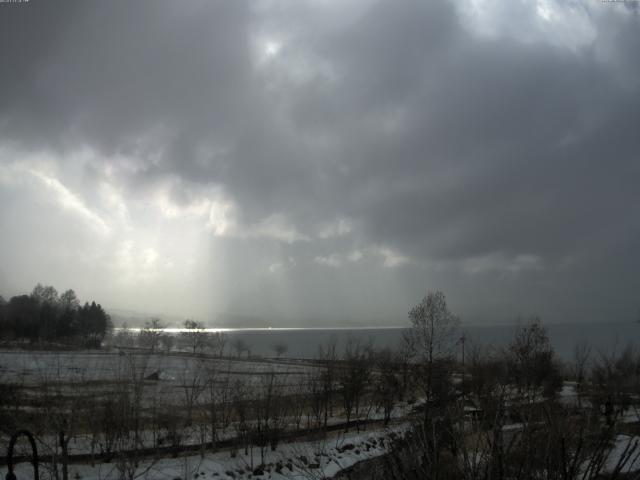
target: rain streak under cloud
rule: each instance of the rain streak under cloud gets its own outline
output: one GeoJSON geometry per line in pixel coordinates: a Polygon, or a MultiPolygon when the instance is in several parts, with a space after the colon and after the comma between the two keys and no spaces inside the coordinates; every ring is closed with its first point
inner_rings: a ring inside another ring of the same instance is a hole
{"type": "Polygon", "coordinates": [[[5,297],[28,290],[37,282],[75,289],[81,298],[97,298],[105,307],[190,316],[213,322],[221,314],[272,318],[274,326],[397,325],[405,323],[407,310],[429,289],[443,289],[453,310],[469,323],[512,320],[519,315],[538,314],[548,322],[633,320],[640,305],[640,252],[640,135],[640,19],[631,4],[583,0],[349,1],[63,1],[32,0],[24,4],[0,4],[2,67],[0,90],[0,291],[5,297]]]}

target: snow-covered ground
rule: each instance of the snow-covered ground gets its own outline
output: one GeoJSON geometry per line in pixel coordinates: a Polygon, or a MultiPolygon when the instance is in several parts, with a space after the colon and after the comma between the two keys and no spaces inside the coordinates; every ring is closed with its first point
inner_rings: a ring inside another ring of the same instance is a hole
{"type": "Polygon", "coordinates": [[[627,473],[640,470],[640,437],[636,436],[622,435],[617,435],[615,439],[613,447],[607,458],[604,468],[605,473],[610,473],[617,467],[619,463],[621,468],[620,473],[627,473]]]}
{"type": "MultiPolygon", "coordinates": [[[[191,386],[198,382],[202,385],[211,380],[213,374],[215,384],[225,383],[231,387],[237,379],[242,381],[244,395],[250,396],[266,384],[264,380],[275,374],[278,384],[285,387],[283,391],[295,391],[305,384],[316,369],[307,363],[296,363],[289,360],[280,362],[267,362],[233,359],[203,359],[185,355],[167,355],[124,354],[104,352],[27,352],[7,350],[0,352],[0,381],[8,383],[16,383],[25,387],[22,393],[28,399],[50,395],[54,398],[58,394],[80,398],[79,408],[84,408],[82,399],[88,396],[94,401],[107,396],[118,390],[120,380],[131,381],[132,376],[138,379],[144,379],[152,375],[158,380],[144,380],[142,406],[149,408],[156,408],[170,411],[175,408],[184,409],[185,396],[191,386]]],[[[69,441],[69,455],[101,453],[104,442],[101,437],[94,437],[89,433],[76,432],[69,441]]],[[[210,440],[209,433],[204,434],[198,426],[179,428],[176,432],[180,438],[180,445],[198,445],[210,440]]],[[[304,416],[297,420],[288,416],[280,419],[282,428],[291,431],[315,426],[314,420],[304,416]]],[[[156,431],[142,430],[140,434],[143,446],[151,448],[158,444],[158,439],[174,433],[156,427],[156,431]]],[[[37,439],[41,453],[46,455],[54,452],[57,441],[55,434],[41,434],[37,439]]],[[[231,423],[217,431],[218,441],[236,437],[239,433],[232,418],[231,423]]],[[[404,418],[412,407],[404,402],[397,404],[392,413],[394,419],[404,418]]],[[[344,423],[346,419],[337,410],[327,423],[333,425],[344,423]]],[[[365,416],[371,420],[382,420],[383,412],[372,408],[365,416]]],[[[9,437],[0,432],[0,455],[5,455],[9,437]]],[[[201,391],[203,403],[208,401],[209,390],[201,391]]],[[[24,411],[36,408],[27,404],[17,408],[24,411]]],[[[220,388],[215,387],[216,402],[220,401],[220,388]]]]}
{"type": "MultiPolygon", "coordinates": [[[[136,478],[147,480],[202,479],[283,479],[314,479],[331,478],[340,471],[361,461],[373,458],[387,453],[392,439],[404,435],[408,428],[408,424],[401,424],[388,428],[379,428],[366,431],[335,434],[322,439],[280,444],[275,452],[268,450],[262,463],[260,448],[254,447],[246,454],[241,450],[234,456],[228,451],[198,455],[142,461],[135,470],[136,478]]],[[[69,477],[78,480],[114,480],[120,478],[120,470],[115,462],[91,465],[85,464],[69,465],[69,477]]],[[[30,464],[24,463],[16,466],[17,478],[32,478],[32,468],[30,464]]],[[[41,466],[41,476],[42,480],[50,478],[50,473],[41,466]]],[[[2,467],[0,473],[2,479],[6,473],[6,467],[2,467]]]]}
{"type": "Polygon", "coordinates": [[[149,407],[160,399],[166,405],[177,405],[184,401],[185,387],[201,387],[210,382],[231,385],[239,380],[246,392],[263,387],[270,377],[275,377],[281,393],[296,393],[316,370],[312,364],[287,361],[254,361],[242,359],[226,359],[202,358],[185,355],[172,355],[108,352],[39,352],[8,350],[0,350],[0,382],[22,386],[24,395],[38,397],[47,392],[66,395],[90,395],[97,398],[111,394],[116,390],[115,386],[127,382],[143,382],[142,407],[149,407]]]}
{"type": "Polygon", "coordinates": [[[284,376],[291,380],[306,376],[315,370],[309,363],[296,363],[289,361],[278,362],[271,360],[259,361],[240,359],[224,359],[204,358],[175,354],[170,355],[138,353],[100,352],[92,351],[78,352],[0,350],[0,377],[4,381],[13,381],[31,385],[47,381],[115,381],[134,371],[140,376],[146,376],[158,372],[162,381],[188,381],[203,368],[216,370],[219,374],[228,373],[234,376],[252,377],[272,373],[284,376]]]}

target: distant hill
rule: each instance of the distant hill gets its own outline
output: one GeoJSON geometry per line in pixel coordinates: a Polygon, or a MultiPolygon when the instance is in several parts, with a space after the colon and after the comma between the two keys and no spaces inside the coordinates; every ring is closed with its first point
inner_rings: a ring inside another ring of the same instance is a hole
{"type": "Polygon", "coordinates": [[[112,322],[114,326],[119,327],[124,323],[126,323],[128,327],[140,327],[144,326],[144,323],[151,318],[159,318],[164,323],[171,327],[179,326],[184,320],[184,318],[178,316],[159,313],[152,313],[128,310],[124,309],[108,308],[107,311],[111,317],[112,322]]]}
{"type": "Polygon", "coordinates": [[[142,327],[149,318],[158,318],[169,327],[180,327],[186,318],[192,318],[203,323],[209,328],[306,328],[350,328],[396,326],[404,326],[401,322],[391,319],[387,321],[381,320],[306,318],[263,317],[230,313],[217,314],[214,318],[181,316],[161,313],[144,312],[122,309],[108,309],[114,325],[118,327],[125,323],[130,327],[142,327]]]}

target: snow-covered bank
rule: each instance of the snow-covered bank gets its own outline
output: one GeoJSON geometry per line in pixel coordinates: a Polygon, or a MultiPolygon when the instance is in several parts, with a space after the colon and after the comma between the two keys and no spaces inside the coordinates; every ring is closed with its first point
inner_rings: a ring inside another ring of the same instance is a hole
{"type": "MultiPolygon", "coordinates": [[[[130,470],[135,478],[146,480],[162,480],[211,478],[225,480],[256,479],[310,479],[331,478],[343,469],[348,468],[361,461],[374,458],[386,454],[393,439],[405,434],[409,425],[404,423],[387,428],[379,428],[362,432],[339,433],[315,440],[302,441],[280,444],[276,451],[264,451],[264,463],[259,448],[254,447],[247,452],[240,451],[234,456],[228,451],[198,455],[142,461],[137,467],[130,470]]],[[[115,480],[121,478],[121,473],[125,465],[118,465],[115,461],[111,463],[69,465],[69,477],[78,480],[115,480]]],[[[17,478],[32,478],[32,466],[26,462],[16,466],[17,478]]],[[[41,464],[41,479],[49,478],[50,472],[41,464]]],[[[0,472],[2,479],[6,473],[6,466],[0,472]]]]}

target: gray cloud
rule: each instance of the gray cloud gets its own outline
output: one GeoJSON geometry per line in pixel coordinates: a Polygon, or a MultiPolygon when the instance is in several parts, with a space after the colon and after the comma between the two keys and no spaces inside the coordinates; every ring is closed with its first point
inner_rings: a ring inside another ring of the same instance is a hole
{"type": "Polygon", "coordinates": [[[640,117],[637,15],[630,9],[576,2],[480,2],[477,10],[462,2],[347,2],[339,7],[322,2],[86,1],[0,4],[1,47],[6,70],[0,77],[0,193],[4,201],[0,216],[3,226],[1,287],[12,292],[38,281],[82,283],[87,292],[117,306],[211,315],[226,312],[327,321],[399,322],[427,288],[443,288],[468,321],[500,319],[536,312],[551,320],[630,319],[637,307],[635,271],[640,222],[636,219],[639,139],[634,130],[640,117]]]}

